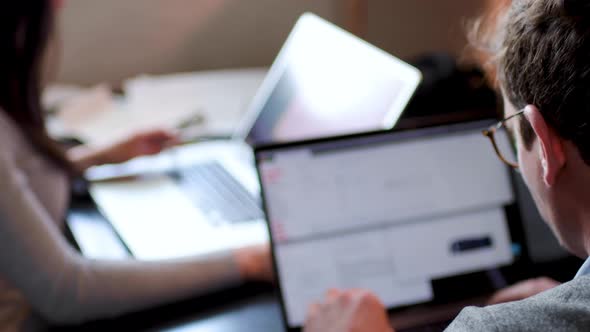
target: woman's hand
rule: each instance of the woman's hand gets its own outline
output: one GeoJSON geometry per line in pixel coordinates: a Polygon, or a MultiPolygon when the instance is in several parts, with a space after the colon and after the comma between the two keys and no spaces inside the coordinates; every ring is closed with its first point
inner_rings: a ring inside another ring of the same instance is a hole
{"type": "Polygon", "coordinates": [[[256,245],[253,246],[237,249],[235,253],[235,257],[241,277],[245,280],[270,282],[274,281],[274,271],[271,256],[270,245],[256,245]]]}
{"type": "Polygon", "coordinates": [[[108,147],[101,152],[102,162],[105,164],[112,164],[121,163],[137,157],[149,155],[154,155],[159,153],[166,148],[173,146],[179,143],[177,136],[170,132],[165,130],[154,130],[137,133],[125,140],[108,147]]]}
{"type": "Polygon", "coordinates": [[[101,148],[94,148],[86,146],[75,147],[68,152],[70,159],[77,166],[78,170],[83,171],[91,167],[106,164],[115,164],[124,162],[137,157],[157,154],[166,148],[179,144],[178,136],[169,131],[163,130],[151,130],[138,133],[120,142],[101,148]]]}

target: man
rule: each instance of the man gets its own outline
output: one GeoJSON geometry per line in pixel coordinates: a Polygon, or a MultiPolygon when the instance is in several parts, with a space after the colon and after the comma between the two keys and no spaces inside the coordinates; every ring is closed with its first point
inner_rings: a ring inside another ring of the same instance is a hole
{"type": "MultiPolygon", "coordinates": [[[[479,25],[479,36],[488,37],[486,44],[504,102],[505,120],[501,122],[515,138],[519,168],[543,217],[564,247],[578,256],[587,258],[590,254],[590,175],[590,0],[513,0],[501,14],[496,16],[493,27],[479,25]]],[[[480,308],[465,308],[449,327],[447,331],[590,331],[590,258],[582,267],[573,280],[560,286],[523,300],[480,308]]],[[[307,332],[392,331],[383,306],[375,296],[363,290],[341,291],[331,290],[323,302],[311,306],[306,327],[307,332]]]]}

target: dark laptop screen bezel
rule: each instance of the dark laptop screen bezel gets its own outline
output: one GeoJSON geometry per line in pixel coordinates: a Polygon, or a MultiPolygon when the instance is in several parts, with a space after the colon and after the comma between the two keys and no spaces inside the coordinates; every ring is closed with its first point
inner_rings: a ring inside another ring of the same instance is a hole
{"type": "MultiPolygon", "coordinates": [[[[443,119],[446,121],[434,121],[421,128],[410,127],[388,131],[378,131],[328,138],[261,146],[254,149],[257,173],[259,178],[263,208],[266,214],[267,208],[265,192],[262,182],[259,165],[273,152],[312,146],[318,149],[329,144],[333,150],[334,144],[338,144],[343,148],[365,144],[376,145],[415,139],[423,137],[430,137],[484,129],[495,123],[497,119],[487,117],[483,119],[478,118],[455,122],[451,119],[443,119]]],[[[530,261],[526,247],[526,241],[523,229],[522,222],[518,207],[516,192],[514,203],[505,208],[510,230],[511,242],[521,244],[520,254],[511,265],[493,271],[493,273],[501,272],[502,278],[511,282],[524,279],[530,276],[528,268],[530,261]]],[[[300,331],[302,327],[290,327],[288,323],[288,317],[275,255],[275,243],[268,219],[266,221],[272,252],[273,265],[284,324],[287,331],[300,331]]],[[[432,301],[413,305],[388,308],[389,313],[403,312],[415,308],[427,310],[441,304],[436,298],[432,301]]],[[[492,290],[486,290],[483,286],[481,294],[467,294],[463,297],[459,296],[451,301],[463,302],[467,299],[489,294],[492,290]]],[[[468,278],[472,277],[474,282],[485,271],[472,274],[454,276],[448,279],[464,277],[468,278]]],[[[515,192],[513,180],[511,182],[512,191],[515,192]]],[[[505,285],[493,285],[496,289],[505,285]]],[[[490,154],[495,152],[490,145],[490,154]]],[[[445,286],[444,279],[441,285],[445,286]]]]}

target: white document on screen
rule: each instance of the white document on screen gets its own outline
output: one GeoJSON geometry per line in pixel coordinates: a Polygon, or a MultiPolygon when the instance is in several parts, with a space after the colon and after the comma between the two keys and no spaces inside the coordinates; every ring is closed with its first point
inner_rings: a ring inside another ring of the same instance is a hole
{"type": "Polygon", "coordinates": [[[318,153],[303,149],[284,153],[261,165],[270,223],[283,229],[289,241],[321,234],[328,234],[335,231],[361,229],[366,227],[400,223],[470,210],[503,206],[513,201],[513,195],[507,170],[496,160],[496,156],[489,152],[488,144],[478,132],[434,139],[430,138],[402,144],[391,144],[331,153],[318,153]]]}
{"type": "Polygon", "coordinates": [[[408,305],[431,300],[433,296],[430,280],[477,271],[493,266],[512,263],[513,257],[510,249],[509,236],[502,209],[495,209],[408,225],[399,225],[362,232],[355,232],[291,243],[277,247],[276,252],[279,272],[290,320],[293,325],[300,325],[304,321],[306,310],[310,303],[319,299],[331,288],[347,289],[352,288],[368,289],[377,294],[386,306],[408,305]],[[471,241],[480,248],[460,246],[471,241]]]}

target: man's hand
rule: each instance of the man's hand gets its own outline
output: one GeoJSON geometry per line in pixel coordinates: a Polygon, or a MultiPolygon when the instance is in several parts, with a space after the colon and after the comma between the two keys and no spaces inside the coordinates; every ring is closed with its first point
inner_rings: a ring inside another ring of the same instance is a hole
{"type": "Polygon", "coordinates": [[[307,319],[304,330],[306,332],[395,332],[390,325],[386,310],[384,306],[377,297],[370,292],[363,290],[353,290],[345,291],[331,290],[327,292],[325,300],[311,305],[309,310],[307,319]]]}
{"type": "Polygon", "coordinates": [[[504,289],[497,291],[489,300],[487,304],[490,305],[514,301],[522,300],[553,288],[560,285],[560,283],[552,279],[545,277],[531,279],[522,281],[504,289]]]}

